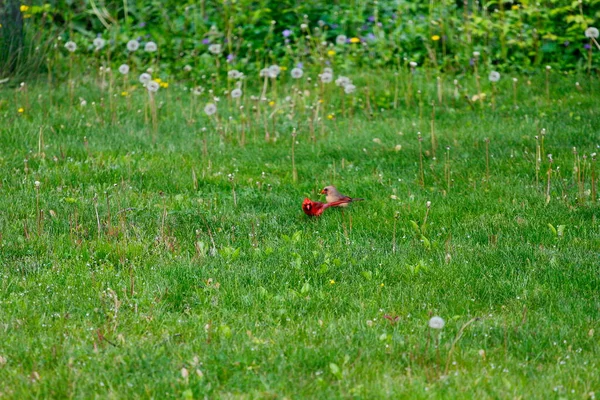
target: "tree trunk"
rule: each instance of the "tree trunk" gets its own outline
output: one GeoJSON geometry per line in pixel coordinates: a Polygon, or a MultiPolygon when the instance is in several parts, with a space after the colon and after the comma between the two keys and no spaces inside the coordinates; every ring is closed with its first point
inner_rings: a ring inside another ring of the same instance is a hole
{"type": "Polygon", "coordinates": [[[0,0],[0,23],[2,27],[0,30],[0,69],[10,74],[14,72],[19,59],[22,55],[24,43],[23,17],[20,8],[20,0],[0,0]]]}

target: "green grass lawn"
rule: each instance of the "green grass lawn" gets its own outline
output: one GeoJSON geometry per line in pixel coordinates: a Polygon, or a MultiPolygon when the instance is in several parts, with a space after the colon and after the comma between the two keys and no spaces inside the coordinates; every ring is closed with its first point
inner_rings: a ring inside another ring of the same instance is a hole
{"type": "Polygon", "coordinates": [[[42,84],[18,92],[6,89],[0,92],[3,126],[0,130],[0,398],[443,398],[593,398],[599,391],[600,234],[591,178],[599,173],[591,156],[600,142],[600,112],[596,101],[600,86],[575,90],[575,77],[555,77],[547,100],[543,76],[528,85],[520,78],[518,109],[513,106],[512,81],[499,88],[494,111],[488,98],[483,106],[453,99],[450,82],[442,105],[435,105],[436,158],[431,139],[432,100],[437,102],[435,83],[422,83],[421,109],[400,99],[398,109],[380,107],[376,97],[389,91],[384,80],[376,84],[368,107],[361,91],[354,111],[344,118],[335,94],[325,102],[312,141],[307,111],[285,108],[283,85],[274,106],[260,103],[261,117],[248,110],[245,146],[240,145],[239,111],[231,104],[232,120],[221,98],[219,120],[204,117],[204,99],[191,106],[189,93],[174,85],[157,93],[159,126],[154,139],[144,91],[138,89],[130,100],[101,93],[89,82],[77,87],[71,107],[69,93],[42,84]],[[300,211],[303,198],[319,199],[320,188],[332,184],[350,196],[366,198],[344,210],[329,208],[319,219],[310,219],[300,211]],[[446,320],[441,331],[427,327],[432,315],[446,320]],[[292,167],[292,128],[298,129],[294,155],[297,180],[292,167]],[[536,135],[540,135],[539,170],[536,178],[536,135]],[[265,121],[273,141],[265,143],[265,121]]]}

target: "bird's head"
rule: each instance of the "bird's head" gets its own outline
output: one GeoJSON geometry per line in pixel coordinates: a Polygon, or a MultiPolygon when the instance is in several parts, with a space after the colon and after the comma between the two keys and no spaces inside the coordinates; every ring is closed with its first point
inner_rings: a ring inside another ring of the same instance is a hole
{"type": "Polygon", "coordinates": [[[305,198],[302,204],[302,208],[305,210],[309,211],[312,207],[312,202],[309,198],[305,198]]]}
{"type": "Polygon", "coordinates": [[[332,186],[327,186],[323,188],[320,193],[326,195],[327,195],[331,192],[335,191],[335,188],[332,186]]]}

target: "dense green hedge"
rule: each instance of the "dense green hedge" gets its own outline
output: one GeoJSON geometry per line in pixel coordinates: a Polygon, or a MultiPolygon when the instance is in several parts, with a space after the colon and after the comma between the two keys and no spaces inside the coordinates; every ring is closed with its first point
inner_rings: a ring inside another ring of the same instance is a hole
{"type": "MultiPolygon", "coordinates": [[[[561,68],[588,67],[591,43],[584,35],[585,29],[598,24],[600,17],[600,0],[567,1],[557,0],[509,2],[433,1],[384,0],[376,1],[350,0],[220,0],[175,1],[171,0],[90,0],[22,3],[26,40],[32,49],[57,36],[64,41],[71,40],[78,44],[78,54],[85,53],[110,60],[116,65],[129,57],[124,45],[132,38],[138,38],[141,43],[154,40],[158,45],[158,61],[161,71],[178,74],[187,65],[209,69],[215,67],[215,56],[208,51],[210,42],[223,45],[222,61],[249,71],[274,63],[291,66],[300,62],[304,64],[330,64],[343,67],[368,65],[372,67],[391,66],[408,60],[447,70],[467,69],[474,50],[481,53],[483,62],[513,68],[524,68],[549,63],[561,68]],[[107,46],[97,52],[91,41],[99,36],[107,40],[107,46]],[[360,43],[335,44],[340,34],[360,43]]],[[[137,52],[129,61],[143,67],[156,59],[137,52]]],[[[10,23],[3,12],[2,43],[15,40],[8,35],[10,23]]]]}

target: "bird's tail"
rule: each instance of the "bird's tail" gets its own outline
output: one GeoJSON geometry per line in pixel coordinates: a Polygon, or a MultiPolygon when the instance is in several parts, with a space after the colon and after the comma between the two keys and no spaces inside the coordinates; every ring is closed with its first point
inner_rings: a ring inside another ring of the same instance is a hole
{"type": "Polygon", "coordinates": [[[352,202],[359,201],[363,201],[366,199],[360,198],[352,198],[351,200],[352,202]]]}

